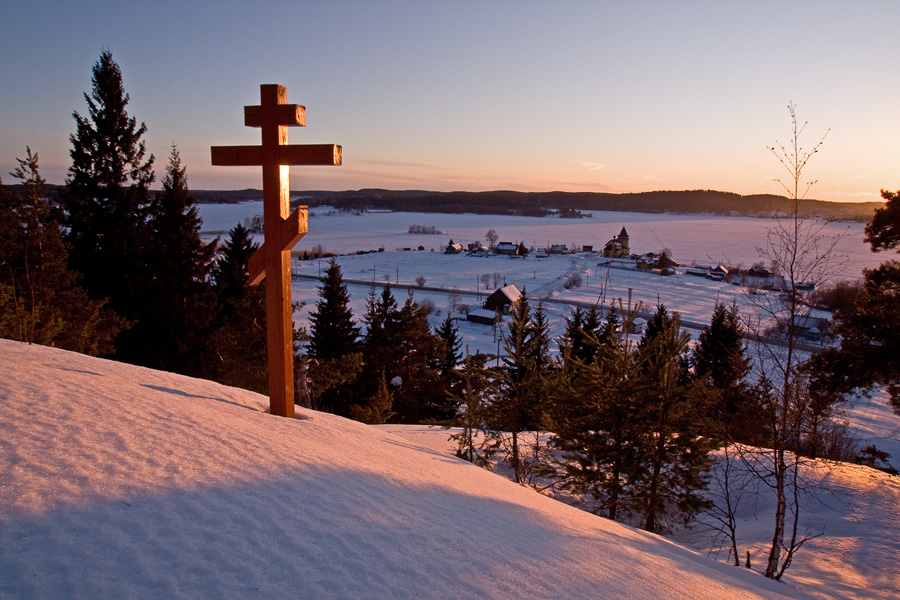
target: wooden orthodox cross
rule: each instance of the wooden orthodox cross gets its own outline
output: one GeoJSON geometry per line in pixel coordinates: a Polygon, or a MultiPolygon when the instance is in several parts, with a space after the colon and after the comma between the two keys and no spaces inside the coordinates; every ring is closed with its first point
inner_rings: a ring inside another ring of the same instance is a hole
{"type": "Polygon", "coordinates": [[[307,207],[302,205],[289,215],[289,165],[341,165],[342,150],[340,145],[288,145],[288,126],[305,126],[305,107],[287,103],[286,87],[280,85],[266,84],[260,86],[261,101],[259,106],[244,106],[245,126],[261,128],[261,146],[215,146],[211,148],[212,164],[224,166],[262,166],[264,215],[264,243],[249,260],[249,281],[252,286],[266,278],[266,308],[268,347],[268,382],[271,414],[294,417],[293,339],[290,260],[290,250],[307,231],[307,207]]]}

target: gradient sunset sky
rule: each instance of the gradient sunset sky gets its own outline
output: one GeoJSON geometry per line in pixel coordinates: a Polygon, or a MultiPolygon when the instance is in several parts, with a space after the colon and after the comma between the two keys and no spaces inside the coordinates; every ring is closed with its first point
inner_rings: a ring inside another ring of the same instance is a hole
{"type": "Polygon", "coordinates": [[[148,125],[147,147],[156,157],[157,187],[172,143],[179,147],[193,189],[237,189],[261,186],[260,169],[210,166],[210,145],[259,144],[259,130],[243,127],[243,106],[258,104],[260,83],[285,84],[290,101],[307,107],[307,127],[290,129],[290,143],[341,143],[344,166],[291,168],[292,189],[392,189],[634,192],[667,189],[715,189],[746,194],[783,192],[773,178],[787,175],[766,147],[790,139],[789,101],[795,102],[800,120],[809,122],[801,141],[810,149],[829,131],[819,152],[808,165],[803,178],[819,180],[809,197],[839,201],[878,201],[880,188],[900,190],[900,1],[636,1],[632,2],[350,1],[81,1],[9,0],[3,3],[0,33],[0,174],[5,182],[28,145],[40,155],[42,175],[51,183],[64,183],[75,111],[88,114],[82,94],[90,91],[91,68],[106,47],[123,70],[130,114],[148,125]]]}

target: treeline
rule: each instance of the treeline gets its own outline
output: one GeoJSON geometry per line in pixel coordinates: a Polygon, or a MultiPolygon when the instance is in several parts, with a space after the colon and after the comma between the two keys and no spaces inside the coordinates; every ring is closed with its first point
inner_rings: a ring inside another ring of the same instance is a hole
{"type": "Polygon", "coordinates": [[[300,362],[306,364],[305,397],[300,402],[314,408],[370,423],[398,422],[402,423],[449,422],[456,417],[456,407],[447,397],[456,386],[455,367],[459,363],[461,340],[449,313],[439,328],[432,330],[428,323],[431,305],[415,302],[411,291],[402,306],[397,304],[389,284],[385,284],[380,294],[371,288],[362,322],[365,333],[361,333],[349,307],[349,296],[339,265],[332,258],[319,293],[320,298],[310,316],[311,324],[307,343],[301,351],[300,362]]]}
{"type": "Polygon", "coordinates": [[[0,189],[0,336],[31,343],[38,343],[189,375],[208,378],[262,392],[266,391],[266,349],[264,289],[247,285],[248,260],[255,249],[246,229],[238,225],[223,246],[201,243],[195,196],[188,190],[186,169],[174,144],[171,150],[160,191],[152,192],[154,156],[147,154],[143,138],[146,128],[125,112],[129,99],[123,88],[121,70],[106,50],[94,66],[86,116],[75,113],[76,133],[72,135],[71,164],[66,184],[50,195],[39,172],[38,156],[29,149],[12,175],[19,185],[0,189]]]}
{"type": "MultiPolygon", "coordinates": [[[[578,211],[622,211],[656,213],[700,214],[759,217],[793,214],[795,201],[783,196],[771,195],[745,195],[711,190],[659,191],[620,194],[584,192],[521,192],[509,191],[463,192],[396,191],[377,189],[338,192],[320,191],[292,192],[292,197],[300,197],[302,202],[312,206],[329,205],[356,210],[374,208],[411,212],[494,214],[542,216],[555,212],[568,216],[576,216],[578,211]]],[[[837,220],[868,221],[874,209],[884,205],[878,202],[856,203],[829,202],[817,200],[799,200],[797,206],[801,216],[837,220]]],[[[242,192],[228,192],[230,198],[261,199],[261,191],[246,190],[242,192]]],[[[201,202],[220,201],[225,192],[198,192],[201,202]]]]}

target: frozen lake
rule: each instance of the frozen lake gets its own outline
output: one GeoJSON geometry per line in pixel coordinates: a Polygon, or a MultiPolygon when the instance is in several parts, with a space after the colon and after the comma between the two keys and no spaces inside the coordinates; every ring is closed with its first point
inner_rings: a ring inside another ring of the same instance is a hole
{"type": "MultiPolygon", "coordinates": [[[[566,244],[569,248],[590,245],[601,250],[606,242],[625,227],[630,235],[632,252],[640,254],[670,248],[675,259],[685,265],[691,262],[749,266],[760,260],[757,248],[765,245],[767,230],[776,224],[772,219],[743,218],[697,215],[678,215],[620,212],[595,212],[590,219],[561,219],[557,217],[525,217],[494,215],[372,212],[361,215],[343,214],[323,208],[313,208],[309,215],[309,231],[294,248],[297,252],[320,245],[328,252],[342,253],[381,248],[387,250],[423,246],[428,251],[440,252],[450,239],[465,246],[468,242],[483,241],[488,229],[494,228],[502,241],[523,242],[529,247],[546,247],[551,244],[566,244]],[[411,225],[434,226],[442,235],[407,233],[411,225]]],[[[824,231],[825,235],[843,235],[836,250],[848,259],[836,274],[847,277],[859,277],[862,269],[877,266],[884,259],[871,252],[863,240],[864,224],[852,222],[827,223],[824,231]]],[[[203,204],[199,206],[204,231],[225,232],[244,219],[262,213],[262,201],[228,205],[203,204]]]]}
{"type": "MultiPolygon", "coordinates": [[[[293,250],[311,250],[317,246],[337,254],[345,279],[361,282],[349,285],[353,315],[361,319],[371,281],[413,287],[416,300],[429,300],[435,308],[431,324],[438,325],[454,302],[477,307],[486,295],[482,279],[488,279],[488,292],[510,282],[533,298],[545,298],[554,337],[562,333],[571,302],[607,304],[620,298],[626,302],[630,291],[633,302],[652,308],[659,302],[680,313],[685,321],[707,323],[716,301],[747,307],[748,299],[741,287],[684,274],[664,277],[654,274],[598,266],[599,256],[582,254],[519,258],[496,256],[482,258],[442,254],[449,240],[462,244],[483,240],[488,229],[495,229],[501,241],[522,242],[529,247],[546,247],[553,244],[600,249],[625,226],[630,236],[631,252],[639,254],[668,248],[680,264],[722,264],[747,267],[761,260],[757,249],[766,244],[768,229],[777,224],[774,220],[696,215],[673,215],[620,212],[594,212],[592,218],[570,219],[489,215],[373,212],[357,215],[316,207],[310,211],[309,231],[293,250]],[[578,272],[582,277],[582,286],[566,290],[563,285],[565,276],[578,272]],[[411,225],[432,226],[442,234],[407,234],[411,225]],[[439,288],[433,292],[419,289],[415,279],[423,276],[426,288],[439,288]],[[381,249],[385,252],[357,255],[356,251],[381,249]],[[451,289],[462,291],[457,297],[450,294],[451,289]]],[[[860,278],[862,269],[876,266],[887,258],[871,252],[863,240],[863,223],[838,222],[825,224],[824,235],[841,236],[835,249],[840,258],[830,273],[836,278],[860,278]]],[[[204,232],[221,232],[262,211],[261,201],[232,205],[199,205],[204,232]]],[[[497,352],[497,338],[491,327],[459,321],[458,327],[470,351],[497,352]]],[[[308,326],[308,313],[317,300],[318,280],[294,279],[293,300],[307,303],[294,317],[299,325],[308,326]]],[[[293,273],[316,277],[325,270],[326,259],[294,262],[293,273]]],[[[408,290],[395,288],[395,297],[402,304],[408,290]]]]}

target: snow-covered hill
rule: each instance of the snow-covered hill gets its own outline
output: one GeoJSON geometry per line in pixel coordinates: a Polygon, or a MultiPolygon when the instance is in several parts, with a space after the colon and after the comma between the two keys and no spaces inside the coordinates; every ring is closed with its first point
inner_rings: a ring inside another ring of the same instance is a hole
{"type": "MultiPolygon", "coordinates": [[[[800,468],[805,490],[802,495],[799,534],[813,536],[798,552],[783,579],[787,583],[821,591],[837,598],[850,598],[892,600],[900,597],[900,528],[896,516],[900,501],[900,478],[861,465],[809,460],[800,468]]],[[[746,552],[751,552],[753,569],[763,573],[773,531],[775,496],[772,490],[746,474],[745,466],[738,459],[730,474],[734,491],[745,480],[748,486],[734,495],[738,551],[743,565],[746,552]]],[[[873,443],[897,456],[900,443],[900,416],[893,415],[884,397],[863,402],[847,412],[850,429],[863,445],[873,443]]],[[[702,514],[689,528],[675,531],[673,538],[716,560],[731,562],[729,541],[721,534],[722,526],[710,514],[702,514]]],[[[452,455],[456,447],[447,430],[423,425],[378,425],[380,429],[437,452],[452,455]]],[[[494,471],[511,479],[512,471],[500,463],[494,471]]],[[[715,500],[720,491],[715,481],[710,486],[710,498],[715,500]]],[[[721,450],[716,460],[724,460],[721,450]]],[[[561,500],[572,501],[563,495],[561,500]]]]}
{"type": "Polygon", "coordinates": [[[714,562],[667,540],[599,518],[522,488],[496,475],[381,430],[324,414],[302,410],[294,421],[265,414],[265,397],[209,382],[0,339],[0,598],[653,598],[770,598],[843,597],[847,587],[831,593],[815,581],[804,582],[802,589],[764,579],[756,573],[714,562]]]}

